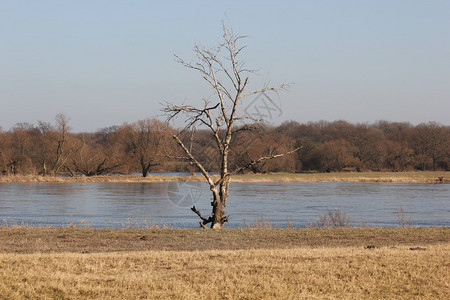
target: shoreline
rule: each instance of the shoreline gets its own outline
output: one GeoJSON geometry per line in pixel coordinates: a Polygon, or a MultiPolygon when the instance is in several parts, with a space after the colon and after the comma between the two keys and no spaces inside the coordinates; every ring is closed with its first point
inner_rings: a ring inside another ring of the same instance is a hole
{"type": "MultiPolygon", "coordinates": [[[[412,171],[408,172],[375,172],[321,173],[282,173],[233,175],[231,180],[232,182],[267,183],[276,182],[309,183],[330,182],[391,183],[425,183],[429,184],[450,183],[448,172],[444,171],[412,171]]],[[[10,182],[21,183],[31,183],[35,182],[50,183],[87,183],[91,182],[96,183],[153,183],[176,182],[204,182],[203,175],[177,176],[170,176],[152,175],[150,174],[145,178],[139,175],[103,175],[87,177],[83,176],[71,177],[45,176],[37,175],[18,175],[0,176],[0,183],[6,183],[10,182]]]]}

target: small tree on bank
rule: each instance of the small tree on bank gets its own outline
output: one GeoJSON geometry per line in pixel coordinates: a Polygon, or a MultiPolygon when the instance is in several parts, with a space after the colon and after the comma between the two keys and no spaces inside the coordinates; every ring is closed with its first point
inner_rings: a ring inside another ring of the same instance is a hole
{"type": "Polygon", "coordinates": [[[228,197],[231,176],[260,162],[292,153],[299,149],[293,149],[283,153],[272,152],[265,156],[256,158],[252,157],[242,165],[230,164],[230,155],[233,151],[232,146],[232,140],[239,132],[251,130],[252,126],[246,125],[246,122],[260,122],[264,120],[246,115],[241,108],[242,103],[251,96],[264,93],[266,97],[270,94],[286,88],[288,84],[272,87],[267,85],[260,89],[248,91],[249,79],[248,75],[254,72],[244,68],[244,62],[238,58],[245,46],[239,46],[238,42],[243,38],[224,26],[223,31],[223,40],[216,48],[203,48],[196,44],[194,50],[196,57],[196,63],[189,63],[176,55],[176,61],[189,69],[197,71],[213,90],[215,100],[204,99],[204,104],[201,108],[189,105],[176,105],[168,103],[163,110],[168,116],[169,121],[180,115],[184,115],[187,124],[184,129],[173,136],[174,140],[183,150],[185,158],[198,168],[206,180],[213,195],[211,215],[206,219],[194,205],[191,209],[201,218],[200,224],[204,229],[209,222],[212,229],[221,229],[229,219],[225,211],[228,197]],[[201,162],[200,157],[203,153],[198,153],[182,138],[182,134],[195,130],[197,126],[206,127],[210,132],[215,142],[215,146],[219,159],[219,178],[212,176],[201,162]]]}

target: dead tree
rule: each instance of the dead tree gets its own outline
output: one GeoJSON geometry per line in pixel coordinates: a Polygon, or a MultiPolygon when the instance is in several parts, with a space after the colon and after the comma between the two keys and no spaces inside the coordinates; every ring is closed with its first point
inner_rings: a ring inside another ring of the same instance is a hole
{"type": "Polygon", "coordinates": [[[64,166],[68,160],[70,153],[66,150],[67,138],[70,127],[68,126],[69,118],[65,115],[61,113],[56,115],[57,133],[56,137],[54,141],[56,145],[55,158],[52,169],[52,174],[55,175],[59,174],[61,170],[64,166]]]}
{"type": "Polygon", "coordinates": [[[223,41],[215,48],[205,48],[196,44],[194,50],[196,57],[196,62],[188,62],[179,57],[175,56],[178,63],[189,69],[197,71],[213,90],[215,100],[204,99],[204,104],[201,108],[189,105],[175,105],[168,102],[163,109],[167,116],[169,121],[181,115],[185,117],[186,127],[172,137],[184,152],[185,158],[198,168],[206,180],[213,195],[211,215],[206,218],[197,210],[195,206],[191,208],[201,219],[200,225],[204,228],[210,223],[211,228],[220,229],[229,219],[225,210],[229,194],[230,180],[232,175],[265,160],[283,156],[294,152],[299,149],[293,149],[287,152],[260,157],[240,166],[235,165],[230,166],[229,159],[232,137],[241,131],[252,127],[241,125],[246,123],[263,121],[241,112],[241,104],[252,96],[262,93],[266,95],[287,88],[287,83],[273,88],[267,84],[261,89],[248,91],[249,77],[254,71],[244,68],[244,62],[238,58],[245,46],[239,46],[238,42],[245,37],[237,35],[230,29],[223,26],[223,41]],[[200,153],[196,153],[180,135],[184,132],[194,131],[196,127],[206,127],[213,136],[220,159],[220,173],[218,178],[212,176],[200,161],[200,153]]]}

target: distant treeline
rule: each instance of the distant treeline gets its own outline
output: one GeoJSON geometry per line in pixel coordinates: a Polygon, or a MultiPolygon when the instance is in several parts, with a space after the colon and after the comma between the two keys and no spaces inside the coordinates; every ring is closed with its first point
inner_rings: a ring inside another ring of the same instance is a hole
{"type": "MultiPolygon", "coordinates": [[[[378,170],[402,171],[407,170],[448,170],[450,165],[450,127],[433,122],[425,123],[414,126],[408,123],[380,121],[373,124],[353,124],[343,121],[328,122],[322,121],[303,124],[291,120],[278,126],[267,126],[259,124],[251,124],[237,128],[232,142],[231,165],[244,165],[258,157],[274,155],[301,146],[299,151],[291,155],[251,166],[247,171],[258,173],[286,171],[290,172],[313,171],[330,172],[378,170]]],[[[0,130],[0,173],[4,175],[19,174],[30,174],[53,175],[65,174],[73,176],[83,174],[87,176],[115,173],[129,174],[138,172],[145,176],[150,172],[197,172],[194,166],[183,160],[183,154],[172,138],[175,129],[160,121],[153,119],[140,120],[134,123],[109,127],[90,133],[74,133],[70,132],[69,119],[64,115],[58,114],[55,125],[41,121],[37,124],[19,123],[9,130],[5,131],[0,130]]],[[[217,171],[221,163],[214,140],[209,131],[201,130],[185,132],[183,136],[187,145],[193,149],[199,159],[209,171],[217,171]]]]}

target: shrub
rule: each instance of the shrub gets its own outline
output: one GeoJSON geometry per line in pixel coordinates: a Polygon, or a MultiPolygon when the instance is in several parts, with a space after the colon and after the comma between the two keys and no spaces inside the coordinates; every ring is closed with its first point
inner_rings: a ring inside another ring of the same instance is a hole
{"type": "Polygon", "coordinates": [[[318,220],[314,222],[310,222],[307,224],[307,228],[338,228],[349,227],[349,219],[348,215],[344,212],[342,212],[338,209],[335,208],[334,210],[327,210],[327,213],[319,217],[319,220],[318,220]]]}

